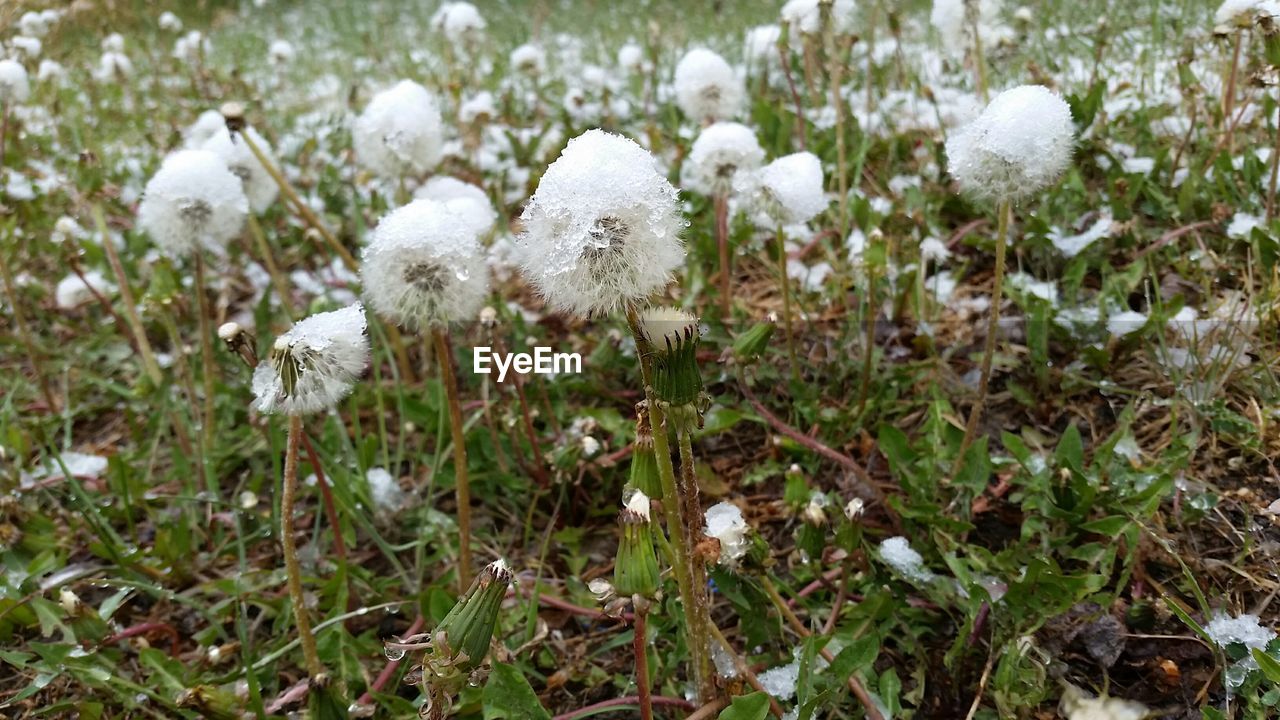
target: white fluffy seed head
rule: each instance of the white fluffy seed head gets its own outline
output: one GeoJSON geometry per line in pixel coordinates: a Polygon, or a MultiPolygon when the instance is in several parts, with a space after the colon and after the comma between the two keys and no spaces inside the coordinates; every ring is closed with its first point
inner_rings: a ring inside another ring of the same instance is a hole
{"type": "Polygon", "coordinates": [[[0,60],[0,103],[8,104],[25,102],[28,98],[30,93],[28,74],[23,65],[12,59],[0,60]]]}
{"type": "Polygon", "coordinates": [[[403,80],[396,85],[375,95],[355,123],[353,130],[353,144],[357,158],[363,166],[383,178],[398,179],[406,174],[419,175],[431,170],[440,160],[442,153],[442,118],[436,99],[424,86],[409,80],[403,80]]]}
{"type": "Polygon", "coordinates": [[[426,198],[445,204],[451,212],[471,225],[476,235],[480,237],[488,235],[493,229],[497,220],[497,214],[490,199],[480,187],[449,176],[438,175],[431,178],[415,191],[415,198],[426,198]]]}
{"type": "Polygon", "coordinates": [[[666,286],[675,268],[683,262],[684,250],[679,234],[685,224],[678,208],[678,192],[662,175],[653,156],[630,139],[594,128],[570,141],[558,159],[550,165],[521,216],[525,229],[518,241],[524,274],[554,309],[582,315],[610,311],[630,301],[642,301],[666,286]]]}
{"type": "Polygon", "coordinates": [[[950,136],[946,144],[948,170],[964,193],[978,200],[1021,200],[1041,191],[1059,179],[1070,163],[1075,131],[1069,107],[1063,99],[1042,85],[1024,85],[1003,92],[995,98],[975,121],[950,136]]]}
{"type": "Polygon", "coordinates": [[[929,21],[941,36],[944,50],[953,54],[962,54],[971,49],[975,27],[984,47],[992,45],[1002,34],[999,22],[1002,0],[934,0],[929,21]]]}
{"type": "Polygon", "coordinates": [[[161,29],[172,32],[181,30],[183,26],[181,19],[177,15],[170,11],[164,11],[158,18],[158,24],[161,29]]]}
{"type": "Polygon", "coordinates": [[[221,131],[226,131],[226,120],[220,111],[212,109],[203,112],[198,116],[197,120],[183,131],[184,147],[188,149],[201,149],[211,139],[221,131]]]}
{"type": "Polygon", "coordinates": [[[99,82],[107,83],[116,82],[130,77],[133,73],[133,65],[129,57],[122,52],[108,51],[101,56],[95,76],[99,82]]]}
{"type": "Polygon", "coordinates": [[[829,201],[824,192],[824,176],[820,160],[810,152],[799,152],[777,158],[755,173],[739,176],[735,182],[735,189],[745,195],[751,195],[758,206],[774,219],[785,224],[797,224],[807,222],[827,208],[829,201]]]}
{"type": "Polygon", "coordinates": [[[288,41],[281,39],[277,39],[270,44],[268,50],[268,57],[271,63],[275,65],[284,65],[293,61],[296,56],[296,51],[293,45],[288,41]]]}
{"type": "Polygon", "coordinates": [[[710,50],[702,48],[695,48],[684,55],[676,67],[674,81],[677,104],[687,117],[698,122],[731,118],[740,112],[745,94],[744,82],[721,56],[710,50]]]}
{"type": "Polygon", "coordinates": [[[704,128],[693,143],[685,168],[687,172],[683,185],[688,188],[704,194],[715,194],[726,193],[732,189],[735,178],[741,173],[750,173],[758,169],[765,156],[753,130],[739,123],[721,121],[704,128]]]}
{"type": "Polygon", "coordinates": [[[509,64],[511,69],[530,76],[537,76],[546,70],[546,54],[538,44],[526,43],[515,48],[509,55],[509,64]]]}
{"type": "Polygon", "coordinates": [[[1214,21],[1216,26],[1231,27],[1246,27],[1253,24],[1260,17],[1274,18],[1280,15],[1280,4],[1273,0],[1224,0],[1215,13],[1214,21]]]}
{"type": "Polygon", "coordinates": [[[286,333],[276,339],[267,362],[260,363],[254,373],[252,389],[256,399],[254,406],[259,412],[301,415],[330,409],[350,393],[355,382],[363,373],[369,361],[369,342],[365,332],[367,324],[362,304],[356,303],[340,310],[315,314],[297,323],[286,333]]]}
{"type": "Polygon", "coordinates": [[[412,330],[446,326],[450,323],[471,321],[476,318],[488,292],[487,270],[473,221],[452,211],[445,203],[423,198],[391,211],[375,228],[364,251],[361,271],[366,301],[379,316],[412,330]]]}
{"type": "MultiPolygon", "coordinates": [[[[244,140],[238,137],[233,138],[224,125],[203,144],[203,149],[210,151],[223,160],[229,170],[240,180],[253,212],[260,213],[266,210],[275,200],[278,194],[279,186],[260,162],[244,140]]],[[[270,144],[252,128],[246,127],[244,131],[261,151],[274,163],[273,153],[270,144]]]]}
{"type": "Polygon", "coordinates": [[[804,34],[817,34],[822,28],[822,4],[830,5],[830,17],[836,31],[842,33],[851,31],[854,27],[856,6],[852,0],[787,0],[780,12],[781,19],[797,31],[804,34]]]}
{"type": "Polygon", "coordinates": [[[168,156],[146,186],[138,211],[138,224],[167,256],[181,259],[204,249],[220,256],[227,243],[241,231],[249,208],[249,204],[240,181],[217,155],[205,150],[180,150],[168,156]]]}
{"type": "Polygon", "coordinates": [[[619,66],[624,72],[629,74],[641,72],[644,68],[645,62],[645,56],[644,49],[638,44],[634,42],[627,42],[619,48],[616,59],[619,66]]]}
{"type": "Polygon", "coordinates": [[[468,2],[444,2],[430,20],[431,26],[437,31],[442,33],[452,44],[477,41],[487,26],[485,21],[475,6],[468,2]]]}
{"type": "Polygon", "coordinates": [[[747,61],[757,69],[761,66],[773,66],[779,62],[777,45],[781,35],[781,26],[769,24],[751,28],[747,31],[744,41],[744,54],[747,61]]]}

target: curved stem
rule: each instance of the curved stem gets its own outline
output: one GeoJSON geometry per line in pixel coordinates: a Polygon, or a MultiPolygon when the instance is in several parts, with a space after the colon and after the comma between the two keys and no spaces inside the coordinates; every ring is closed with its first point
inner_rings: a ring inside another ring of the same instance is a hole
{"type": "Polygon", "coordinates": [[[436,327],[432,332],[441,375],[441,382],[444,387],[449,411],[455,478],[455,488],[459,534],[459,569],[458,574],[461,591],[465,591],[470,584],[472,563],[471,548],[470,495],[464,428],[457,385],[453,368],[453,357],[445,330],[436,327]]]}
{"type": "Polygon", "coordinates": [[[953,478],[963,466],[967,451],[974,440],[987,398],[994,352],[997,339],[1005,264],[1007,239],[1010,224],[1011,206],[1009,200],[1001,200],[998,210],[998,226],[996,242],[996,255],[992,295],[979,382],[977,398],[970,411],[963,439],[952,470],[953,478]]]}
{"type": "Polygon", "coordinates": [[[313,680],[325,672],[320,660],[309,614],[306,608],[295,538],[294,510],[298,480],[298,456],[302,431],[301,418],[295,415],[289,417],[286,454],[281,499],[281,541],[287,576],[288,589],[293,607],[298,634],[308,674],[313,680]]]}

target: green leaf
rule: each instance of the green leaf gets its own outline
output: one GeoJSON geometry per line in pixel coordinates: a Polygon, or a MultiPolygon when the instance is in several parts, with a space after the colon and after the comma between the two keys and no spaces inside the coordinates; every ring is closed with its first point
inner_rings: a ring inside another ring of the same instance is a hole
{"type": "Polygon", "coordinates": [[[1073,423],[1063,434],[1055,451],[1055,458],[1059,464],[1065,465],[1078,473],[1083,473],[1084,465],[1084,453],[1082,440],[1077,426],[1073,423]]]}
{"type": "Polygon", "coordinates": [[[866,635],[855,640],[836,655],[831,665],[831,674],[836,677],[847,677],[853,673],[871,666],[879,654],[880,648],[879,638],[874,635],[866,635]]]}
{"type": "Polygon", "coordinates": [[[1252,655],[1265,676],[1271,681],[1275,683],[1280,683],[1280,662],[1260,648],[1252,648],[1252,655]]]}
{"type": "Polygon", "coordinates": [[[769,714],[769,696],[761,691],[747,695],[733,698],[731,705],[723,710],[718,716],[719,720],[764,720],[769,714]]]}
{"type": "Polygon", "coordinates": [[[496,718],[510,718],[514,720],[550,720],[551,716],[541,704],[536,694],[521,671],[511,664],[495,663],[483,693],[483,716],[485,720],[492,720],[496,718]]]}

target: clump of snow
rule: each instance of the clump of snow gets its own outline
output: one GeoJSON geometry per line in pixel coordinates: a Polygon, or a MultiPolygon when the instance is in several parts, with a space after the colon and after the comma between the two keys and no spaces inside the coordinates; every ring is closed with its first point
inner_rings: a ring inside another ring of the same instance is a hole
{"type": "Polygon", "coordinates": [[[1049,232],[1048,237],[1053,246],[1067,258],[1074,257],[1098,240],[1109,235],[1113,224],[1113,219],[1110,214],[1104,214],[1084,232],[1074,235],[1067,235],[1060,229],[1055,227],[1049,232]]]}
{"type": "Polygon", "coordinates": [[[403,504],[405,495],[398,482],[386,469],[379,467],[369,468],[366,474],[366,479],[374,505],[380,512],[392,513],[398,510],[403,504]]]}
{"type": "Polygon", "coordinates": [[[738,507],[728,502],[721,502],[708,509],[705,513],[706,526],[705,534],[718,540],[720,544],[719,563],[733,567],[745,555],[749,547],[748,535],[750,528],[738,507]]]}
{"type": "Polygon", "coordinates": [[[1264,222],[1262,217],[1241,212],[1236,212],[1232,218],[1226,230],[1228,237],[1235,239],[1248,239],[1253,229],[1263,226],[1264,222]]]}
{"type": "Polygon", "coordinates": [[[55,296],[57,307],[61,309],[74,309],[95,299],[94,292],[105,296],[111,294],[114,290],[114,285],[97,270],[83,271],[83,278],[73,273],[59,282],[55,290],[55,296]]]}
{"type": "Polygon", "coordinates": [[[925,567],[923,557],[911,547],[907,539],[901,536],[893,536],[881,542],[879,550],[882,560],[906,578],[918,582],[928,582],[936,578],[935,574],[925,567]]]}
{"type": "Polygon", "coordinates": [[[763,690],[773,698],[783,700],[791,698],[795,695],[799,677],[800,667],[799,661],[793,661],[788,664],[768,669],[758,675],[758,680],[763,690]]]}

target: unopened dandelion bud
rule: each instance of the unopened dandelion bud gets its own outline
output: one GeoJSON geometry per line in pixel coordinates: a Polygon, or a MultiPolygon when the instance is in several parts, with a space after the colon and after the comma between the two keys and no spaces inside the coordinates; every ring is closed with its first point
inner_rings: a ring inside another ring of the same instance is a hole
{"type": "Polygon", "coordinates": [[[630,487],[652,498],[662,499],[661,483],[655,453],[651,426],[647,412],[640,408],[638,415],[635,441],[633,445],[629,479],[628,483],[630,487]]]}
{"type": "Polygon", "coordinates": [[[491,306],[487,306],[482,308],[479,314],[479,320],[482,326],[491,330],[497,326],[498,320],[497,310],[491,306]]]}
{"type": "Polygon", "coordinates": [[[632,492],[619,518],[622,533],[615,561],[614,587],[621,597],[640,596],[650,598],[655,596],[659,587],[659,570],[652,536],[649,497],[639,490],[632,492]]]}
{"type": "Polygon", "coordinates": [[[767,347],[775,326],[772,322],[765,322],[756,324],[736,338],[733,347],[733,358],[741,363],[753,362],[762,355],[767,347]]]}
{"type": "MultiPolygon", "coordinates": [[[[440,623],[435,633],[437,638],[443,637],[449,658],[453,661],[453,667],[460,672],[470,672],[482,663],[489,649],[500,608],[509,587],[514,580],[514,574],[503,560],[499,559],[485,567],[475,579],[470,587],[440,623]]],[[[437,646],[433,652],[443,652],[446,648],[437,646]]]]}
{"type": "Polygon", "coordinates": [[[228,131],[233,134],[239,131],[245,127],[245,108],[241,103],[235,102],[226,102],[220,106],[220,112],[225,122],[228,131]]]}
{"type": "Polygon", "coordinates": [[[656,397],[673,408],[696,405],[702,399],[703,387],[696,356],[700,335],[697,318],[689,313],[673,308],[652,308],[642,313],[641,328],[652,353],[653,369],[653,384],[656,397]]]}
{"type": "Polygon", "coordinates": [[[227,346],[229,350],[241,358],[249,368],[254,368],[258,365],[255,339],[237,323],[233,322],[227,322],[220,326],[217,331],[218,336],[227,346]]]}

